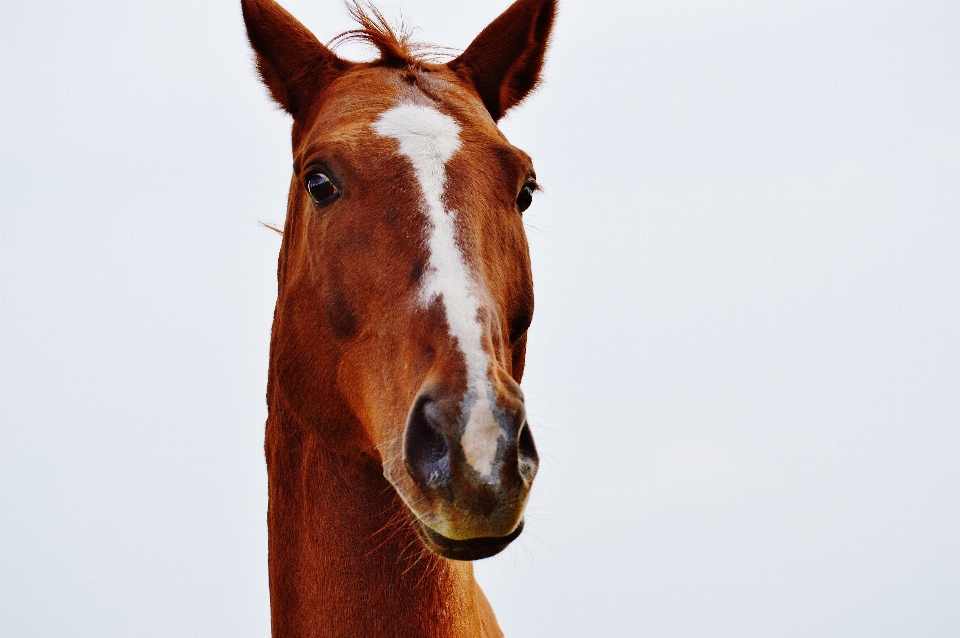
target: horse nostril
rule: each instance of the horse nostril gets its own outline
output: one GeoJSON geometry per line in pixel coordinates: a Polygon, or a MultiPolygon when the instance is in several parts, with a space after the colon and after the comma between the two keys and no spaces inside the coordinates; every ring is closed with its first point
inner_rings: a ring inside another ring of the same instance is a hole
{"type": "Polygon", "coordinates": [[[439,417],[436,403],[426,397],[420,397],[411,412],[404,437],[404,461],[408,471],[413,479],[423,487],[440,487],[449,483],[450,477],[450,460],[447,442],[438,425],[439,417]]]}
{"type": "Polygon", "coordinates": [[[527,481],[532,481],[537,471],[539,458],[537,452],[531,430],[528,424],[524,422],[521,428],[518,438],[518,457],[520,473],[527,481]]]}

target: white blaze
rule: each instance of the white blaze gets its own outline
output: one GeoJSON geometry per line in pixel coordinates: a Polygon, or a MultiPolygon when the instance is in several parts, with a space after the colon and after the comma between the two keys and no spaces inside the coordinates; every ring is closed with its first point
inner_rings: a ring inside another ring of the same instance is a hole
{"type": "Polygon", "coordinates": [[[411,163],[423,195],[423,209],[428,219],[428,238],[429,265],[421,291],[421,301],[426,306],[439,296],[444,307],[447,324],[466,360],[467,390],[463,405],[470,410],[461,442],[467,462],[482,475],[489,476],[497,451],[498,440],[502,433],[493,416],[492,389],[488,377],[489,358],[482,344],[483,330],[479,320],[480,303],[475,292],[475,286],[457,243],[455,225],[456,211],[446,211],[442,201],[446,179],[445,165],[460,148],[459,127],[453,118],[431,107],[409,103],[401,103],[383,113],[373,125],[376,134],[394,139],[399,143],[399,150],[411,163]]]}

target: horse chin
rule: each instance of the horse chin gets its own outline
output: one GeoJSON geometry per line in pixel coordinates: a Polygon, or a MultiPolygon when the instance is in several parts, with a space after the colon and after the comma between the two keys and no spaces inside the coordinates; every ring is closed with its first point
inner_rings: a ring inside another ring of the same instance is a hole
{"type": "MultiPolygon", "coordinates": [[[[501,536],[480,536],[456,539],[437,531],[434,526],[443,528],[444,514],[439,512],[429,513],[422,511],[411,505],[421,498],[409,498],[405,495],[417,493],[412,480],[406,472],[396,468],[401,464],[396,456],[384,462],[384,476],[393,486],[408,512],[414,528],[426,547],[435,554],[448,559],[462,561],[471,561],[491,557],[501,552],[520,535],[524,527],[524,520],[520,512],[516,512],[511,522],[504,521],[500,529],[506,531],[513,522],[519,520],[508,534],[501,536]],[[424,521],[432,521],[433,525],[424,521]]],[[[484,531],[498,533],[488,517],[477,521],[482,525],[469,527],[482,534],[484,531]]],[[[455,526],[467,536],[471,533],[460,526],[455,526]]],[[[463,521],[461,513],[456,517],[463,521]]],[[[522,503],[519,508],[522,513],[522,503]]]]}
{"type": "Polygon", "coordinates": [[[520,535],[524,527],[524,520],[521,519],[514,531],[503,537],[481,537],[463,540],[457,540],[449,538],[433,530],[416,518],[416,527],[420,536],[431,551],[447,559],[462,561],[470,561],[484,559],[498,554],[520,535]]]}

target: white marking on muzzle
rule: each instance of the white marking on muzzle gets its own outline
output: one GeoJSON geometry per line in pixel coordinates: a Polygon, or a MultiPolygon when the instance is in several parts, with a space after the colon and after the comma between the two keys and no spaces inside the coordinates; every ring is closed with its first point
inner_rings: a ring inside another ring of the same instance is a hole
{"type": "Polygon", "coordinates": [[[493,415],[492,388],[488,378],[489,358],[483,347],[483,329],[479,320],[480,303],[475,292],[476,284],[472,278],[456,241],[456,211],[446,211],[442,202],[446,179],[445,165],[460,148],[459,126],[453,118],[431,107],[410,103],[401,103],[383,113],[373,125],[376,134],[394,139],[399,143],[399,150],[411,163],[423,194],[424,211],[428,219],[429,266],[421,291],[421,300],[426,306],[439,296],[442,301],[448,326],[466,360],[467,392],[462,406],[470,411],[461,442],[467,462],[481,475],[489,476],[496,456],[498,441],[503,434],[493,415]]]}

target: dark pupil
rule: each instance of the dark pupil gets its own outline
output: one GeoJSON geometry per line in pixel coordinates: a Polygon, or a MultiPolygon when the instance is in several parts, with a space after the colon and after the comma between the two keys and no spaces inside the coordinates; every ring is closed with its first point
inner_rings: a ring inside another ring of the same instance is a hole
{"type": "Polygon", "coordinates": [[[308,178],[307,183],[307,189],[313,199],[317,203],[321,203],[336,193],[336,187],[328,177],[321,173],[315,173],[308,178]]]}
{"type": "Polygon", "coordinates": [[[532,188],[529,186],[524,186],[517,197],[516,204],[521,213],[525,211],[532,203],[532,188]]]}

